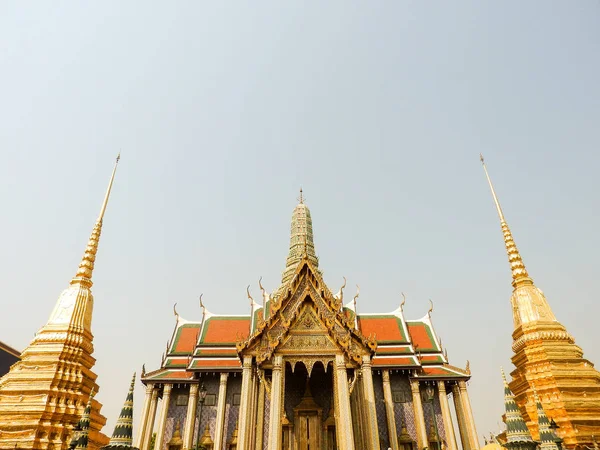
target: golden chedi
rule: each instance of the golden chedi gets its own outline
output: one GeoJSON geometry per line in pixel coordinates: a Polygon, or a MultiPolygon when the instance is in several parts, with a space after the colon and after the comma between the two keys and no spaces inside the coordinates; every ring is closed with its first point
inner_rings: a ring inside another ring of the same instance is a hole
{"type": "Polygon", "coordinates": [[[511,298],[514,325],[512,361],[515,367],[512,373],[512,380],[509,384],[529,429],[536,440],[540,439],[538,427],[538,410],[535,392],[539,395],[539,399],[548,417],[557,423],[565,447],[573,448],[577,445],[593,446],[593,436],[600,436],[600,373],[594,369],[593,364],[584,358],[582,349],[576,345],[574,339],[556,318],[543,294],[530,277],[506,221],[482,157],[480,157],[488,180],[499,217],[512,274],[513,292],[511,298]]]}
{"type": "MultiPolygon", "coordinates": [[[[0,379],[0,449],[26,448],[31,449],[66,449],[70,442],[73,429],[84,410],[92,392],[98,392],[97,375],[91,370],[94,365],[91,325],[93,305],[92,277],[103,220],[116,170],[115,164],[100,213],[92,232],[76,275],[59,297],[47,323],[37,332],[34,338],[8,373],[0,379]]],[[[100,413],[101,404],[92,398],[90,409],[88,448],[94,450],[108,443],[108,439],[100,430],[107,420],[100,413]]]]}

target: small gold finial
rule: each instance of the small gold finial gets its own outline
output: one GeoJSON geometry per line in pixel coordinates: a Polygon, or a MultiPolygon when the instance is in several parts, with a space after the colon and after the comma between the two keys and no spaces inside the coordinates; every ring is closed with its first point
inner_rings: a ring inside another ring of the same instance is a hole
{"type": "Polygon", "coordinates": [[[304,200],[303,195],[303,190],[301,186],[300,189],[300,194],[298,199],[300,204],[303,204],[304,200]]]}

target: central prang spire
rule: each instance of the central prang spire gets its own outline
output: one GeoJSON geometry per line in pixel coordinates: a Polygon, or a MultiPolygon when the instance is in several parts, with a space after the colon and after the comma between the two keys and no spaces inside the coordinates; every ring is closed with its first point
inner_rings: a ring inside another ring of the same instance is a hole
{"type": "Polygon", "coordinates": [[[304,258],[308,259],[315,268],[318,268],[318,259],[315,252],[313,237],[312,221],[310,211],[304,202],[304,198],[302,189],[300,189],[299,203],[293,211],[291,225],[289,253],[286,262],[286,267],[282,276],[282,284],[287,283],[292,277],[296,267],[304,258]]]}

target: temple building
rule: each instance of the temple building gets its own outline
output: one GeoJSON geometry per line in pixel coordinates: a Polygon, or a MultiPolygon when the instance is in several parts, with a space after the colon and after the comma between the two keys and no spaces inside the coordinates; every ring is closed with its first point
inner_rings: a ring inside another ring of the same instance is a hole
{"type": "Polygon", "coordinates": [[[546,445],[547,436],[538,423],[540,408],[558,427],[558,433],[567,448],[595,447],[594,436],[600,436],[600,374],[591,362],[584,358],[582,350],[565,328],[555,317],[543,293],[530,278],[506,221],[483,159],[481,156],[484,169],[498,213],[512,275],[513,292],[511,298],[514,327],[512,348],[514,353],[512,360],[515,367],[511,374],[512,380],[509,385],[533,438],[546,445]]]}
{"type": "Polygon", "coordinates": [[[86,447],[95,450],[110,442],[100,430],[107,421],[100,411],[101,405],[90,393],[98,392],[97,375],[91,370],[94,365],[91,325],[93,305],[92,277],[104,215],[115,175],[117,164],[115,164],[98,219],[95,224],[76,275],[59,297],[47,323],[37,332],[33,340],[21,355],[21,360],[13,364],[9,372],[0,379],[0,449],[67,449],[72,439],[73,430],[88,404],[86,438],[86,447]]]}
{"type": "Polygon", "coordinates": [[[148,372],[143,370],[141,379],[146,388],[136,445],[142,450],[150,450],[151,435],[156,431],[154,450],[177,450],[203,447],[208,450],[377,450],[390,448],[394,450],[458,450],[458,439],[464,450],[478,450],[479,444],[467,389],[471,371],[451,365],[432,324],[431,311],[418,320],[407,320],[403,313],[404,302],[394,311],[385,314],[357,313],[357,294],[346,302],[344,296],[345,283],[335,294],[324,282],[315,250],[311,214],[301,195],[300,202],[293,211],[289,252],[280,285],[270,294],[259,280],[262,295],[257,303],[248,289],[249,314],[219,315],[208,311],[201,299],[202,317],[196,321],[186,320],[175,312],[176,323],[159,368],[148,372]],[[459,433],[455,436],[449,396],[455,408],[459,433]]]}

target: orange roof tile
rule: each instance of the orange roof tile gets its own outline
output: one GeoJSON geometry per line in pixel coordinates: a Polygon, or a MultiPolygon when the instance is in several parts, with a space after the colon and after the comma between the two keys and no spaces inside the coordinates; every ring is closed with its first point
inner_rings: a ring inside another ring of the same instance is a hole
{"type": "Polygon", "coordinates": [[[418,351],[439,351],[431,333],[430,327],[424,323],[420,322],[407,322],[409,333],[412,339],[413,345],[418,346],[418,351]]]}
{"type": "Polygon", "coordinates": [[[393,343],[408,342],[406,337],[404,334],[401,322],[398,317],[391,315],[363,316],[359,316],[359,326],[362,334],[366,336],[374,335],[378,343],[393,343]]]}
{"type": "Polygon", "coordinates": [[[249,335],[250,319],[248,316],[233,317],[217,317],[208,318],[204,325],[202,333],[201,342],[203,344],[223,345],[226,344],[232,345],[241,338],[245,338],[249,335]]]}

